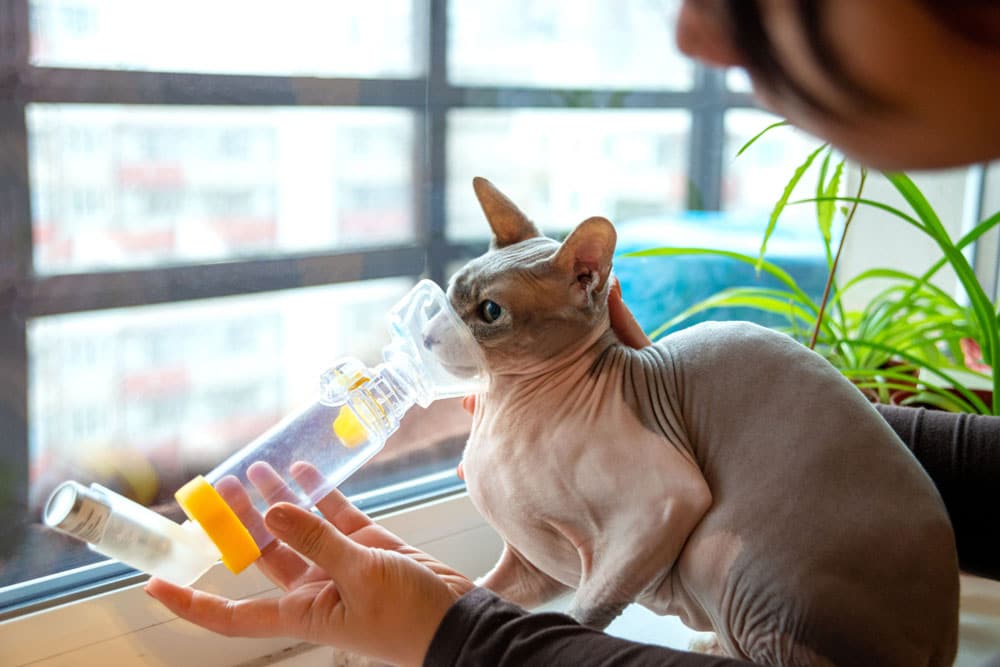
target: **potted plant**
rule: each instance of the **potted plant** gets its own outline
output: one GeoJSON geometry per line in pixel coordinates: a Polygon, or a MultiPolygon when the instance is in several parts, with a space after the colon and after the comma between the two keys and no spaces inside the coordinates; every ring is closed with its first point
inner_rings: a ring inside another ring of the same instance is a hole
{"type": "MultiPolygon", "coordinates": [[[[840,194],[846,162],[825,144],[815,149],[795,170],[773,209],[757,256],[710,248],[654,248],[632,253],[625,257],[675,256],[709,254],[752,265],[776,279],[781,287],[737,286],[721,290],[672,317],[649,335],[655,339],[703,311],[721,307],[747,307],[783,316],[787,324],[780,328],[825,356],[874,401],[924,405],[942,409],[1000,415],[1000,402],[991,399],[1000,393],[1000,345],[996,304],[991,303],[961,250],[1000,222],[1000,213],[987,217],[956,242],[949,236],[933,207],[912,180],[904,173],[883,173],[886,179],[908,204],[909,212],[863,196],[868,171],[862,169],[856,194],[847,197],[840,194]],[[890,267],[870,269],[841,284],[836,274],[845,236],[859,206],[878,208],[892,215],[897,221],[914,226],[937,244],[942,256],[919,276],[890,267]],[[783,268],[765,259],[767,243],[788,204],[813,204],[826,258],[829,276],[822,299],[811,298],[783,268]],[[953,269],[969,298],[966,306],[929,281],[946,265],[953,269]],[[848,308],[846,296],[875,280],[881,286],[860,310],[848,308]],[[791,195],[807,173],[816,166],[815,196],[790,202],[791,195]],[[834,231],[838,213],[844,221],[838,240],[834,231]]],[[[770,125],[743,146],[740,155],[766,133],[787,123],[770,125]]]]}

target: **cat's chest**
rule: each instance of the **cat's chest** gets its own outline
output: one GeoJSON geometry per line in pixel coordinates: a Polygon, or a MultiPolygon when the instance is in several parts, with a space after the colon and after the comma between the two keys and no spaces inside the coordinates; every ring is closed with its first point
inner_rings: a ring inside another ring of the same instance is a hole
{"type": "Polygon", "coordinates": [[[630,507],[629,499],[641,504],[645,490],[659,488],[664,475],[670,474],[663,453],[669,445],[661,435],[646,428],[626,400],[622,375],[610,372],[563,384],[555,382],[529,394],[492,402],[487,398],[475,418],[462,465],[473,502],[499,527],[509,526],[511,531],[523,531],[527,523],[573,522],[577,516],[603,517],[612,508],[607,499],[614,496],[626,502],[616,504],[618,508],[630,507]]]}
{"type": "Polygon", "coordinates": [[[641,437],[642,428],[627,405],[617,376],[606,374],[569,383],[556,383],[520,393],[513,392],[500,400],[491,400],[488,395],[474,421],[466,454],[468,466],[489,466],[499,472],[542,466],[557,466],[607,443],[611,435],[641,437]]]}

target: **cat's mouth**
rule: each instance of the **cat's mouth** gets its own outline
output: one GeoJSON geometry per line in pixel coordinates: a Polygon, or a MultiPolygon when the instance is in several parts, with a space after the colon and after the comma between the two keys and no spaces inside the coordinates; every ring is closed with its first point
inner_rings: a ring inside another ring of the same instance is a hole
{"type": "Polygon", "coordinates": [[[479,372],[479,368],[477,366],[464,364],[456,364],[441,360],[439,360],[440,365],[450,374],[458,378],[466,378],[474,376],[479,372]]]}

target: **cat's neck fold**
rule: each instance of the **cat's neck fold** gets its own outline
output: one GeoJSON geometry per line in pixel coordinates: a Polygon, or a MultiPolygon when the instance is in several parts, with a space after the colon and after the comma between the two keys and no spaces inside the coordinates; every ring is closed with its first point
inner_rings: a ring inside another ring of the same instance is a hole
{"type": "Polygon", "coordinates": [[[490,392],[496,398],[501,394],[512,393],[529,396],[535,389],[546,388],[550,390],[553,385],[583,381],[591,372],[609,347],[620,344],[620,340],[611,328],[609,323],[605,322],[589,331],[586,336],[557,355],[546,359],[535,360],[526,365],[513,370],[495,374],[491,379],[490,392]]]}

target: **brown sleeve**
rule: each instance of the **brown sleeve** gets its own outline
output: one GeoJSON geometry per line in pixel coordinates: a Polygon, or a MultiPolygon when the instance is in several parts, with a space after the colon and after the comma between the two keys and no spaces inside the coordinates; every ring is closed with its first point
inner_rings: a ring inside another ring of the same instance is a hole
{"type": "Polygon", "coordinates": [[[877,405],[879,411],[914,454],[937,486],[949,514],[955,533],[960,565],[963,571],[994,579],[1000,579],[1000,531],[997,527],[1000,514],[1000,417],[945,412],[920,408],[877,405]]]}
{"type": "Polygon", "coordinates": [[[459,599],[450,609],[438,629],[425,658],[424,667],[480,667],[484,666],[517,667],[572,665],[591,667],[627,666],[632,667],[746,667],[752,663],[725,658],[692,653],[620,639],[580,625],[568,616],[555,613],[530,613],[482,588],[476,588],[459,599]]]}

